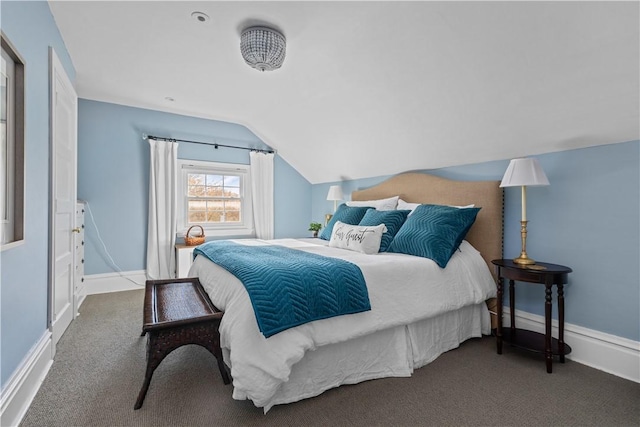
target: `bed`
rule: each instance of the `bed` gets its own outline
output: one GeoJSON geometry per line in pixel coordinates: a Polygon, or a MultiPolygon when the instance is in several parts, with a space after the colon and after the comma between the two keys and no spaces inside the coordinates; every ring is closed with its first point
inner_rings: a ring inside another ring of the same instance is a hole
{"type": "Polygon", "coordinates": [[[262,246],[278,245],[325,256],[343,259],[359,266],[365,278],[371,304],[371,311],[319,320],[285,330],[268,338],[260,333],[249,297],[242,284],[234,275],[202,256],[196,256],[189,276],[197,276],[214,304],[225,312],[220,327],[221,345],[225,362],[230,368],[233,379],[233,399],[249,399],[266,412],[275,405],[289,403],[318,395],[331,388],[377,378],[410,376],[414,370],[431,362],[441,354],[457,347],[465,340],[491,333],[491,320],[487,304],[495,295],[495,277],[489,261],[502,257],[503,194],[498,181],[454,181],[422,173],[408,173],[395,176],[373,187],[352,192],[352,201],[378,200],[398,195],[404,202],[461,206],[473,204],[481,208],[465,239],[444,269],[425,258],[395,253],[369,255],[328,246],[326,241],[318,239],[281,239],[272,241],[248,240],[235,242],[240,244],[262,246]],[[425,284],[426,274],[432,278],[425,284]]]}

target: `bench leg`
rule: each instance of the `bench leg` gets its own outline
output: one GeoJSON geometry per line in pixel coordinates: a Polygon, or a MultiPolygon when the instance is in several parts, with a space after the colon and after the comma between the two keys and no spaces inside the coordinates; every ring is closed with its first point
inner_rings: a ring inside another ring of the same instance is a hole
{"type": "Polygon", "coordinates": [[[221,373],[221,375],[223,379],[223,384],[228,385],[231,381],[229,375],[222,359],[222,357],[221,357],[217,359],[219,369],[221,373]]]}
{"type": "Polygon", "coordinates": [[[134,406],[134,410],[138,409],[142,406],[154,372],[164,358],[172,349],[168,351],[158,351],[157,338],[158,338],[156,333],[149,333],[149,337],[147,345],[147,365],[143,385],[139,393],[138,397],[134,406]]]}
{"type": "Polygon", "coordinates": [[[222,353],[220,346],[220,339],[218,331],[219,326],[219,322],[215,322],[212,327],[207,325],[206,333],[202,334],[204,338],[199,344],[206,348],[217,360],[218,367],[225,385],[230,384],[231,380],[228,372],[224,364],[222,353]]]}
{"type": "Polygon", "coordinates": [[[151,368],[151,364],[148,364],[147,367],[144,380],[143,385],[139,393],[138,397],[134,406],[134,410],[140,409],[143,403],[150,384],[151,378],[153,374],[154,368],[151,368]]]}
{"type": "Polygon", "coordinates": [[[231,383],[231,380],[228,372],[223,360],[222,354],[219,346],[212,346],[208,344],[201,343],[200,345],[204,347],[216,358],[218,367],[222,377],[224,385],[227,385],[231,383]]]}
{"type": "Polygon", "coordinates": [[[231,381],[227,370],[225,365],[224,364],[222,354],[219,348],[218,346],[217,353],[216,355],[214,351],[214,356],[216,357],[219,370],[221,374],[223,381],[224,384],[226,385],[230,384],[231,381]]]}

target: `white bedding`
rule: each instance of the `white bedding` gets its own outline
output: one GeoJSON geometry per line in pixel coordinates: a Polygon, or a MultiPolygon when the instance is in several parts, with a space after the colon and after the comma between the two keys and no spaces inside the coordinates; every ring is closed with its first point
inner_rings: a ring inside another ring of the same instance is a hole
{"type": "Polygon", "coordinates": [[[431,362],[443,353],[456,348],[463,342],[474,337],[479,337],[490,332],[490,317],[485,302],[445,313],[404,326],[397,326],[344,342],[323,346],[306,353],[303,359],[293,365],[289,380],[281,385],[270,401],[264,407],[265,412],[274,405],[289,403],[316,396],[327,390],[345,384],[354,384],[373,379],[392,377],[409,377],[414,370],[431,362]]]}
{"type": "Polygon", "coordinates": [[[302,359],[306,352],[325,346],[350,340],[380,331],[430,318],[471,305],[476,305],[495,295],[496,288],[488,268],[479,253],[465,240],[451,259],[446,269],[442,269],[429,259],[400,254],[384,253],[369,255],[325,246],[317,240],[280,239],[271,241],[251,240],[236,240],[237,243],[255,245],[276,244],[349,261],[359,265],[366,280],[371,306],[371,311],[316,321],[287,330],[266,339],[259,331],[249,297],[240,280],[202,256],[197,257],[190,271],[190,276],[197,276],[214,304],[225,313],[220,325],[221,345],[233,377],[233,399],[251,399],[256,406],[268,409],[274,402],[274,397],[283,384],[288,381],[293,366],[302,359]]]}

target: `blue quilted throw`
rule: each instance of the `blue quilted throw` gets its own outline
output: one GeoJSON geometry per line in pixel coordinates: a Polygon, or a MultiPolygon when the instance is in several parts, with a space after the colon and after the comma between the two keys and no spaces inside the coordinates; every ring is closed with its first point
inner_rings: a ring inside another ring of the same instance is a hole
{"type": "Polygon", "coordinates": [[[212,241],[194,248],[194,256],[203,255],[236,276],[244,285],[250,297],[260,331],[267,338],[281,331],[312,321],[336,316],[361,312],[370,310],[370,303],[364,277],[359,267],[352,263],[342,260],[275,245],[269,246],[249,246],[227,241],[212,241]]]}

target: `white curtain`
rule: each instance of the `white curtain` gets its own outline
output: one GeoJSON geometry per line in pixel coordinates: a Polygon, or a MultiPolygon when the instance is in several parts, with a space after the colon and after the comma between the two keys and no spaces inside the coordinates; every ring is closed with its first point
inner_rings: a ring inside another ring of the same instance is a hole
{"type": "Polygon", "coordinates": [[[177,161],[178,143],[148,139],[150,146],[150,168],[149,201],[148,235],[147,246],[147,277],[152,280],[174,278],[175,274],[175,262],[174,249],[177,224],[177,212],[176,199],[178,168],[177,161]]]}
{"type": "Polygon", "coordinates": [[[250,156],[251,188],[254,223],[257,238],[262,239],[274,239],[274,205],[273,201],[274,195],[274,178],[273,173],[274,153],[265,153],[251,151],[250,156]]]}

